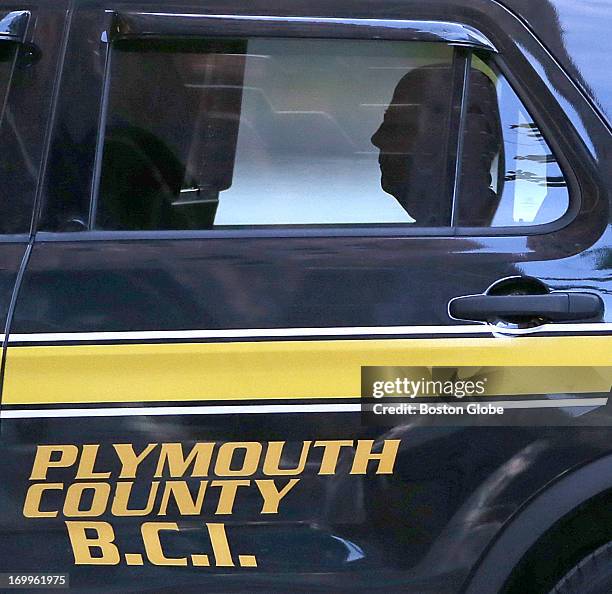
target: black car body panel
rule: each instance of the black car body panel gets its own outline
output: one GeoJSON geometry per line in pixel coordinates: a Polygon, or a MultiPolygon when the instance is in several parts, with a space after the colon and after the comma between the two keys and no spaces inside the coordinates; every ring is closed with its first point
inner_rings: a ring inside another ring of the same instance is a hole
{"type": "MultiPolygon", "coordinates": [[[[611,133],[612,79],[593,68],[582,35],[605,38],[610,19],[597,12],[578,13],[566,3],[478,0],[293,2],[122,2],[79,0],[63,7],[55,1],[6,5],[6,10],[29,10],[36,25],[28,40],[38,48],[39,108],[28,103],[27,113],[36,113],[32,180],[13,186],[7,208],[21,204],[20,229],[0,244],[0,315],[8,318],[4,347],[0,477],[2,572],[69,573],[71,586],[81,591],[398,591],[418,593],[500,592],[525,554],[567,514],[612,489],[610,406],[583,415],[562,408],[532,422],[519,415],[506,426],[434,426],[406,420],[388,427],[365,425],[358,408],[359,393],[324,393],[344,357],[351,365],[498,365],[503,356],[523,365],[610,365],[612,316],[611,133]],[[398,228],[269,228],[186,231],[103,231],[87,228],[105,101],[107,38],[115,13],[147,13],[436,21],[464,24],[484,34],[499,53],[498,63],[560,157],[570,188],[571,205],[565,218],[537,229],[428,229],[424,234],[398,228]],[[182,444],[185,454],[196,444],[286,444],[288,466],[296,467],[307,442],[310,457],[301,472],[280,477],[276,489],[299,477],[276,513],[264,514],[260,482],[269,480],[261,459],[251,473],[177,472],[193,496],[205,481],[248,481],[235,492],[235,510],[219,514],[220,492],[207,483],[203,511],[186,515],[177,504],[159,510],[168,477],[155,474],[161,444],[182,444]],[[448,316],[448,303],[453,297],[482,293],[497,280],[516,276],[535,277],[555,291],[586,291],[600,295],[606,309],[603,318],[557,328],[550,323],[525,335],[500,337],[488,326],[473,326],[462,334],[463,323],[448,316]],[[110,524],[121,558],[105,565],[79,564],[66,524],[83,520],[110,524]],[[139,467],[129,505],[148,512],[120,515],[111,508],[119,485],[129,483],[115,452],[121,443],[140,453],[153,443],[152,455],[139,467]],[[209,525],[224,522],[234,555],[257,555],[257,565],[203,567],[190,556],[210,551],[209,525]],[[362,472],[352,472],[359,440],[377,452],[400,439],[392,474],[378,474],[375,460],[362,472]],[[162,539],[164,554],[178,563],[144,561],[142,522],[177,523],[162,539]],[[67,490],[88,482],[104,501],[98,512],[66,512],[67,490]],[[333,473],[321,473],[323,447],[310,442],[344,443],[333,473]],[[57,446],[61,458],[48,459],[49,478],[36,478],[33,465],[43,446],[57,446]],[[50,487],[36,515],[28,517],[26,494],[37,481],[50,487]],[[248,366],[269,360],[277,366],[268,395],[261,384],[269,378],[248,366]],[[302,366],[318,388],[291,393],[302,366]],[[88,469],[61,459],[73,454],[94,461],[88,469]],[[254,411],[260,406],[281,406],[277,413],[254,411]],[[156,380],[168,398],[156,398],[156,380]],[[187,381],[200,368],[200,384],[187,381]],[[333,413],[329,401],[346,410],[333,413]]],[[[0,151],[14,151],[15,143],[1,140],[0,151]]],[[[596,547],[609,526],[588,541],[596,547]]]]}

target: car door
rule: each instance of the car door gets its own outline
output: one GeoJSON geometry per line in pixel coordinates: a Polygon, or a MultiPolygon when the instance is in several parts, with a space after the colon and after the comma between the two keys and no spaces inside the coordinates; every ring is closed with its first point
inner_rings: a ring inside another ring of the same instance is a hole
{"type": "Polygon", "coordinates": [[[36,232],[11,321],[2,404],[4,443],[12,477],[4,483],[5,571],[67,573],[73,586],[154,589],[351,590],[393,584],[414,592],[457,591],[504,523],[537,491],[571,468],[608,451],[606,367],[610,351],[610,249],[608,171],[601,165],[610,149],[609,132],[589,103],[521,22],[496,4],[482,0],[373,8],[363,1],[311,7],[221,2],[213,7],[77,2],[70,24],[36,232]],[[377,418],[375,388],[399,376],[407,380],[453,381],[452,395],[400,392],[418,411],[377,418]],[[440,406],[492,404],[505,410],[499,423],[482,413],[417,414],[428,401],[440,406]],[[481,379],[494,372],[497,387],[480,398],[457,394],[457,378],[481,379]]]}

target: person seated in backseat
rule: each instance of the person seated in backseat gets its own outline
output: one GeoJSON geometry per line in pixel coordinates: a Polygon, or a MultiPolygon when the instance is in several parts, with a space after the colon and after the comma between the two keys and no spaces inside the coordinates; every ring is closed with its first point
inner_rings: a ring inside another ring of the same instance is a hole
{"type": "MultiPolygon", "coordinates": [[[[428,66],[409,71],[398,83],[381,125],[370,140],[380,150],[381,188],[394,197],[419,227],[448,226],[450,222],[448,187],[444,184],[447,177],[445,156],[448,145],[450,103],[451,99],[448,92],[451,73],[451,66],[428,66]]],[[[500,119],[494,82],[482,71],[471,69],[469,82],[470,88],[464,128],[461,170],[461,193],[467,198],[460,203],[461,211],[457,213],[459,221],[466,221],[469,226],[489,226],[498,206],[501,190],[494,192],[492,186],[492,165],[495,157],[503,154],[500,119]]]]}

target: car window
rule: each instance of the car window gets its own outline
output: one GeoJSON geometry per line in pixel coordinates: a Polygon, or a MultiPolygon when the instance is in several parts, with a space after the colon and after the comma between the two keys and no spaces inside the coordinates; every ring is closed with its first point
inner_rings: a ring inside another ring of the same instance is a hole
{"type": "Polygon", "coordinates": [[[567,185],[556,158],[546,142],[540,129],[529,114],[506,79],[493,64],[489,64],[473,54],[468,83],[468,95],[464,125],[460,188],[461,196],[457,206],[456,224],[460,226],[506,227],[549,223],[561,217],[568,210],[569,200],[567,185]]]}
{"type": "Polygon", "coordinates": [[[449,159],[455,160],[452,112],[456,95],[452,87],[455,49],[439,43],[307,39],[259,38],[192,40],[118,40],[112,45],[107,104],[90,227],[111,230],[144,230],[381,224],[417,227],[502,227],[546,223],[561,217],[568,207],[569,199],[563,175],[542,134],[498,69],[473,54],[471,61],[459,154],[459,185],[448,179],[449,159]]]}
{"type": "Polygon", "coordinates": [[[450,70],[453,49],[439,44],[300,39],[256,39],[247,41],[222,41],[159,44],[119,42],[114,48],[96,227],[111,229],[205,228],[215,226],[393,223],[417,223],[424,226],[448,224],[449,206],[416,210],[412,204],[435,201],[444,190],[444,154],[450,106],[450,70]],[[401,89],[407,90],[400,103],[396,100],[401,89]]]}
{"type": "Polygon", "coordinates": [[[3,215],[0,219],[0,234],[22,233],[28,230],[30,224],[32,192],[29,185],[32,179],[34,170],[31,161],[25,162],[22,157],[26,151],[27,142],[22,137],[23,131],[21,123],[17,118],[14,108],[9,101],[9,90],[11,86],[15,87],[15,79],[18,75],[16,70],[18,49],[18,43],[0,41],[0,205],[3,215]]]}

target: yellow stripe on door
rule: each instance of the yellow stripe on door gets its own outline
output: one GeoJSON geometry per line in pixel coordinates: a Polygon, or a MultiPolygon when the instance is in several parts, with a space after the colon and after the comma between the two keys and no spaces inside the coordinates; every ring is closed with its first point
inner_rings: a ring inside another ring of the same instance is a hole
{"type": "MultiPolygon", "coordinates": [[[[599,366],[612,365],[612,336],[538,337],[288,341],[216,343],[146,344],[8,347],[3,404],[84,403],[217,400],[335,398],[360,396],[360,366],[599,366]]],[[[507,394],[558,393],[563,381],[556,370],[553,374],[538,372],[538,377],[515,377],[507,384],[515,386],[507,394]]]]}

